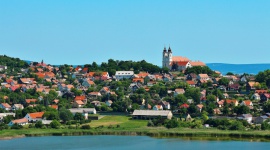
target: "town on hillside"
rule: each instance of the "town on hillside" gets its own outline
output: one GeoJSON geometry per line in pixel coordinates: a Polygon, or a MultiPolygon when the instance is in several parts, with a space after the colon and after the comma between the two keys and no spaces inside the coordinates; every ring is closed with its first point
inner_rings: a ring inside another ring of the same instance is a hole
{"type": "Polygon", "coordinates": [[[92,119],[99,120],[99,114],[124,114],[133,119],[149,120],[148,126],[158,126],[163,125],[169,128],[180,126],[192,128],[217,128],[223,130],[242,130],[246,129],[263,130],[270,129],[269,121],[270,119],[270,93],[269,89],[270,85],[270,71],[268,70],[261,72],[257,75],[251,75],[247,74],[237,75],[229,72],[225,76],[219,72],[209,69],[203,62],[197,61],[192,61],[187,58],[179,56],[172,56],[172,51],[170,47],[168,51],[165,47],[162,53],[162,68],[144,61],[135,62],[131,61],[120,61],[111,59],[99,65],[95,63],[78,66],[67,65],[55,66],[47,64],[44,61],[27,63],[17,58],[11,58],[7,56],[0,56],[0,129],[19,129],[25,126],[37,128],[45,127],[50,128],[57,128],[64,124],[88,124],[92,119]]]}

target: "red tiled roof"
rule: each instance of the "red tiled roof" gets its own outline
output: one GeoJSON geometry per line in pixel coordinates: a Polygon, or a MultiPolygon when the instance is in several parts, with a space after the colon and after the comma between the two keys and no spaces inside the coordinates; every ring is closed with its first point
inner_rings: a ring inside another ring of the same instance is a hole
{"type": "Polygon", "coordinates": [[[35,99],[26,99],[26,103],[28,103],[28,104],[32,102],[34,102],[34,103],[38,101],[35,99]]]}
{"type": "Polygon", "coordinates": [[[189,108],[189,105],[185,103],[181,105],[180,104],[180,108],[189,108]]]}
{"type": "Polygon", "coordinates": [[[77,101],[81,101],[86,99],[86,97],[84,96],[76,96],[74,100],[77,101]]]}
{"type": "Polygon", "coordinates": [[[17,124],[22,123],[27,123],[29,121],[25,118],[21,118],[23,119],[18,119],[11,121],[15,124],[16,122],[17,124]]]}
{"type": "Polygon", "coordinates": [[[189,61],[189,59],[185,57],[179,56],[173,56],[172,59],[173,62],[188,61],[189,61]]]}
{"type": "Polygon", "coordinates": [[[11,106],[7,103],[1,103],[3,107],[4,106],[6,108],[11,108],[11,106]]]}
{"type": "Polygon", "coordinates": [[[33,113],[29,113],[29,116],[33,119],[42,118],[42,117],[44,113],[45,112],[37,112],[33,113]]]}

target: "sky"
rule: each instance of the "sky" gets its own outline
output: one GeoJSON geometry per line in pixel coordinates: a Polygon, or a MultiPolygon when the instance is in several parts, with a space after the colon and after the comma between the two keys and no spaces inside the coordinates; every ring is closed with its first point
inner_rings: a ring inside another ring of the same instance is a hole
{"type": "Polygon", "coordinates": [[[45,63],[57,65],[62,64],[71,64],[75,65],[88,64],[94,61],[98,63],[105,62],[109,59],[120,60],[131,60],[136,61],[145,60],[156,65],[161,66],[162,62],[162,51],[164,47],[170,46],[174,56],[185,56],[194,61],[199,60],[208,63],[223,63],[240,64],[263,63],[270,63],[270,0],[234,0],[48,0],[44,1],[36,0],[0,0],[0,55],[7,55],[13,57],[17,57],[24,60],[39,61],[44,60],[45,63]]]}

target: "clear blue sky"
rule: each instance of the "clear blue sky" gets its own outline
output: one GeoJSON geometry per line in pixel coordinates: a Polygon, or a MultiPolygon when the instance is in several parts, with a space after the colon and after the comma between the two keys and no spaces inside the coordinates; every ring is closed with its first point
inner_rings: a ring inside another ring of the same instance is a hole
{"type": "Polygon", "coordinates": [[[170,45],[175,56],[185,56],[193,60],[200,60],[205,62],[236,63],[270,63],[270,0],[264,0],[163,0],[48,0],[44,1],[38,0],[0,0],[0,55],[5,54],[9,56],[16,57],[27,60],[40,61],[44,58],[44,62],[51,64],[83,64],[95,62],[100,63],[106,61],[111,58],[117,60],[145,60],[155,64],[161,66],[163,47],[170,45]]]}

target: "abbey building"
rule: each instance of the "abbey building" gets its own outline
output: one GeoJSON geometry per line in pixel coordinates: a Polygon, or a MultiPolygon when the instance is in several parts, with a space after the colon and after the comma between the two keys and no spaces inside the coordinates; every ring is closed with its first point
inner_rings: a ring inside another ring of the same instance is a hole
{"type": "Polygon", "coordinates": [[[183,71],[187,69],[188,67],[199,66],[206,66],[205,63],[204,63],[200,61],[192,61],[185,57],[179,56],[173,56],[173,54],[171,49],[169,46],[168,51],[165,46],[163,52],[162,67],[166,67],[171,70],[179,71],[183,71]]]}

